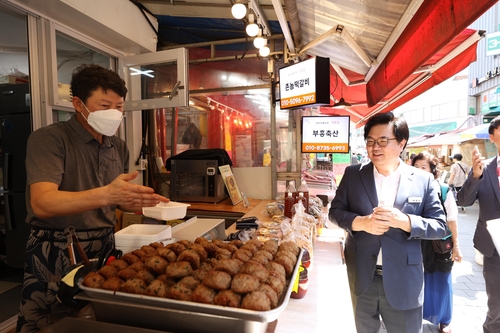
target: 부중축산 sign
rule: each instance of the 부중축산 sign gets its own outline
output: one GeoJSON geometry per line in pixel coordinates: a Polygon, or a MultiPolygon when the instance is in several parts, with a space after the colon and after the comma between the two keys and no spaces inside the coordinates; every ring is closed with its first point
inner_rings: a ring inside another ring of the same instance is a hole
{"type": "Polygon", "coordinates": [[[349,153],[350,116],[304,116],[302,119],[302,140],[301,145],[303,153],[349,153]]]}

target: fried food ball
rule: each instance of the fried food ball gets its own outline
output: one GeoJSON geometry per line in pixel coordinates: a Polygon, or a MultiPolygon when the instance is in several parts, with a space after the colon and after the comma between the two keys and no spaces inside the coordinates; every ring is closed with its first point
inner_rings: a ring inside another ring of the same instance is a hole
{"type": "Polygon", "coordinates": [[[161,256],[169,262],[173,262],[177,260],[177,255],[171,249],[164,247],[160,248],[159,247],[156,251],[157,255],[161,256]]]}
{"type": "Polygon", "coordinates": [[[192,293],[192,291],[190,288],[183,284],[176,283],[176,284],[172,286],[169,290],[168,296],[167,297],[174,299],[186,301],[190,301],[192,293]]]}
{"type": "Polygon", "coordinates": [[[281,297],[285,287],[285,280],[283,280],[281,274],[276,271],[270,270],[269,272],[269,276],[265,283],[269,285],[271,288],[275,290],[279,298],[280,297],[281,297]]]}
{"type": "Polygon", "coordinates": [[[218,248],[216,251],[216,256],[214,256],[218,259],[227,258],[231,258],[232,254],[230,251],[224,248],[218,248]]]}
{"type": "Polygon", "coordinates": [[[285,270],[286,276],[287,278],[291,276],[293,272],[294,266],[293,261],[287,256],[283,255],[275,258],[275,262],[281,265],[282,265],[285,270]]]}
{"type": "Polygon", "coordinates": [[[273,261],[266,264],[266,266],[268,269],[269,270],[275,270],[282,274],[284,278],[285,276],[286,278],[286,272],[283,266],[280,264],[276,262],[273,261]]]}
{"type": "Polygon", "coordinates": [[[222,290],[218,292],[214,298],[214,304],[215,304],[223,306],[227,306],[236,308],[240,306],[241,301],[242,297],[241,295],[229,289],[227,290],[222,290]]]}
{"type": "Polygon", "coordinates": [[[148,284],[155,280],[155,275],[150,272],[146,270],[140,270],[142,271],[138,271],[135,277],[143,280],[148,284]]]}
{"type": "Polygon", "coordinates": [[[254,254],[251,260],[252,261],[260,263],[264,265],[268,263],[269,261],[269,260],[266,255],[260,254],[254,254]]]}
{"type": "Polygon", "coordinates": [[[261,249],[263,245],[263,244],[259,239],[255,238],[253,238],[246,242],[246,244],[251,244],[255,245],[257,249],[261,249]]]}
{"type": "Polygon", "coordinates": [[[132,278],[126,281],[120,286],[119,291],[136,294],[144,294],[147,287],[147,285],[143,280],[136,278],[132,278]]]}
{"type": "Polygon", "coordinates": [[[258,278],[254,276],[248,274],[238,273],[233,278],[231,284],[231,290],[232,290],[238,293],[249,293],[256,290],[259,286],[260,283],[258,278]]]}
{"type": "Polygon", "coordinates": [[[239,249],[244,244],[243,241],[242,241],[238,239],[236,240],[232,240],[228,243],[235,246],[239,249]]]}
{"type": "Polygon", "coordinates": [[[141,260],[140,259],[138,256],[137,256],[131,253],[126,253],[119,259],[121,259],[127,262],[127,264],[131,265],[141,260]]]}
{"type": "Polygon", "coordinates": [[[129,267],[129,265],[124,260],[120,259],[116,259],[116,260],[111,261],[109,265],[113,266],[114,267],[118,270],[121,270],[129,267]]]}
{"type": "Polygon", "coordinates": [[[145,294],[150,296],[165,297],[166,297],[169,290],[167,283],[161,280],[156,279],[151,282],[147,287],[145,291],[145,294]]]}
{"type": "Polygon", "coordinates": [[[178,283],[184,284],[192,290],[196,289],[196,287],[200,284],[200,280],[196,279],[194,276],[190,275],[191,276],[186,276],[179,281],[178,283]]]}
{"type": "Polygon", "coordinates": [[[136,262],[129,266],[129,268],[131,268],[137,271],[140,271],[145,269],[145,263],[143,261],[140,261],[136,262]]]}
{"type": "Polygon", "coordinates": [[[119,289],[124,282],[123,280],[116,276],[113,276],[106,280],[101,286],[102,289],[114,291],[120,290],[119,289]]]}
{"type": "Polygon", "coordinates": [[[236,252],[236,251],[240,249],[234,245],[230,244],[226,244],[226,247],[224,247],[232,253],[236,252]]]}
{"type": "Polygon", "coordinates": [[[271,308],[273,309],[277,307],[278,303],[279,300],[278,295],[274,289],[270,286],[269,285],[264,283],[265,284],[261,284],[257,290],[263,292],[269,297],[270,301],[271,308]]]}
{"type": "Polygon", "coordinates": [[[232,257],[241,261],[246,262],[250,260],[252,258],[253,254],[251,251],[243,249],[241,249],[241,248],[234,252],[232,257]]]}
{"type": "Polygon", "coordinates": [[[208,253],[207,252],[202,245],[194,243],[188,248],[197,252],[200,258],[200,262],[206,261],[208,257],[208,253]]]}
{"type": "Polygon", "coordinates": [[[268,270],[265,266],[260,263],[253,261],[249,261],[242,266],[239,272],[242,273],[252,275],[258,278],[258,280],[262,283],[264,283],[267,279],[269,275],[269,271],[268,270]]]}
{"type": "Polygon", "coordinates": [[[271,253],[274,256],[278,251],[278,242],[273,240],[268,240],[264,242],[262,249],[267,251],[271,253]]]}
{"type": "Polygon", "coordinates": [[[153,247],[148,245],[143,245],[140,249],[147,253],[155,252],[157,250],[153,247]]]}
{"type": "Polygon", "coordinates": [[[177,283],[177,280],[173,278],[168,277],[166,274],[163,274],[159,276],[158,275],[157,279],[163,281],[167,284],[168,287],[170,287],[177,283]]]}
{"type": "Polygon", "coordinates": [[[156,250],[160,248],[162,248],[165,246],[162,243],[158,242],[152,242],[154,243],[150,243],[149,246],[150,246],[156,249],[156,250]]]}
{"type": "Polygon", "coordinates": [[[142,250],[138,249],[131,252],[131,253],[138,257],[142,259],[146,254],[146,252],[142,250]]]}
{"type": "Polygon", "coordinates": [[[191,295],[191,301],[208,304],[214,304],[214,298],[217,292],[213,289],[206,286],[202,284],[199,284],[196,288],[191,295]]]}
{"type": "Polygon", "coordinates": [[[279,246],[279,250],[284,250],[292,252],[295,256],[296,257],[298,256],[300,252],[300,248],[298,245],[291,241],[285,241],[287,242],[282,242],[279,246]]]}
{"type": "Polygon", "coordinates": [[[98,270],[98,273],[104,277],[106,279],[108,279],[117,275],[118,271],[116,268],[110,265],[105,265],[98,270]]]}
{"type": "Polygon", "coordinates": [[[263,311],[267,311],[271,309],[271,302],[269,298],[264,292],[258,291],[254,291],[244,296],[241,305],[242,308],[252,310],[263,311]]]}
{"type": "Polygon", "coordinates": [[[215,257],[219,248],[214,244],[210,242],[207,241],[205,242],[200,243],[206,251],[208,255],[209,258],[215,257]]]}
{"type": "Polygon", "coordinates": [[[177,258],[177,261],[186,261],[190,262],[191,265],[193,269],[194,270],[200,267],[200,257],[196,251],[191,249],[186,249],[179,254],[177,258]]]}
{"type": "Polygon", "coordinates": [[[192,276],[196,279],[200,281],[203,281],[206,276],[206,275],[208,271],[200,269],[196,269],[198,270],[193,271],[192,276]]]}
{"type": "Polygon", "coordinates": [[[294,255],[291,251],[285,250],[280,250],[276,253],[275,258],[277,258],[283,256],[287,256],[291,261],[293,264],[294,265],[296,264],[297,260],[297,256],[294,255]]]}
{"type": "Polygon", "coordinates": [[[176,261],[178,262],[173,262],[169,264],[166,268],[166,274],[168,277],[175,278],[179,278],[179,279],[192,274],[193,270],[191,265],[190,262],[184,261],[176,261]]]}
{"type": "Polygon", "coordinates": [[[84,277],[83,281],[83,285],[92,288],[100,288],[105,281],[105,279],[103,276],[96,272],[90,272],[84,277]]]}
{"type": "Polygon", "coordinates": [[[211,289],[222,290],[229,289],[231,285],[231,276],[227,273],[222,271],[212,270],[208,271],[205,277],[202,282],[202,283],[208,287],[213,288],[211,289]]]}
{"type": "Polygon", "coordinates": [[[187,247],[183,244],[176,242],[175,243],[171,243],[166,245],[165,247],[173,251],[177,256],[183,251],[187,249],[187,247]]]}
{"type": "Polygon", "coordinates": [[[269,276],[280,280],[283,284],[284,285],[286,285],[286,279],[284,275],[282,275],[282,273],[272,269],[270,270],[269,271],[269,276]]]}
{"type": "Polygon", "coordinates": [[[194,243],[199,244],[208,243],[208,240],[205,238],[201,236],[200,236],[196,238],[194,242],[194,243]]]}
{"type": "Polygon", "coordinates": [[[214,244],[218,247],[220,247],[224,248],[226,244],[225,242],[219,239],[213,239],[212,242],[214,244]]]}
{"type": "Polygon", "coordinates": [[[187,248],[189,248],[192,244],[192,242],[188,240],[180,240],[177,242],[183,245],[187,248]]]}
{"type": "Polygon", "coordinates": [[[137,275],[137,271],[131,268],[124,268],[126,269],[119,270],[116,276],[125,281],[129,279],[133,278],[137,275]]]}
{"type": "Polygon", "coordinates": [[[241,246],[243,247],[239,248],[241,249],[250,250],[248,251],[252,252],[252,254],[256,252],[258,249],[256,245],[248,242],[241,246]]]}
{"type": "Polygon", "coordinates": [[[157,255],[154,255],[146,259],[145,264],[146,269],[148,269],[158,275],[164,274],[168,263],[165,259],[157,255]]]}
{"type": "Polygon", "coordinates": [[[214,267],[215,270],[218,270],[223,271],[227,273],[232,276],[233,276],[238,273],[241,268],[243,264],[243,262],[237,259],[231,258],[222,258],[217,261],[214,267]]]}
{"type": "Polygon", "coordinates": [[[269,251],[262,249],[260,249],[254,253],[254,256],[259,255],[265,256],[268,260],[268,261],[272,261],[274,257],[269,251]]]}

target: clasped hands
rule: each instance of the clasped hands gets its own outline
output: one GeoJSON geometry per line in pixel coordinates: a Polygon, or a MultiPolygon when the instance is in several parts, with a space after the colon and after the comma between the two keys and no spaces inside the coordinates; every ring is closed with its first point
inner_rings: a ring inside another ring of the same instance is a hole
{"type": "Polygon", "coordinates": [[[353,231],[364,231],[374,235],[381,235],[388,231],[391,228],[399,228],[405,231],[409,232],[411,227],[409,217],[398,209],[391,207],[375,207],[372,214],[365,216],[360,216],[355,219],[355,223],[353,223],[353,231]]]}

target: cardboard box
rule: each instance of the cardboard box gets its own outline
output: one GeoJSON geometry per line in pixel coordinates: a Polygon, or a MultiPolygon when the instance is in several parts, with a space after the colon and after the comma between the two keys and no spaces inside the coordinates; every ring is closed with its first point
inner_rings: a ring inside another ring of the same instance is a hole
{"type": "Polygon", "coordinates": [[[122,223],[121,228],[123,229],[130,225],[135,224],[142,224],[144,216],[142,214],[138,213],[136,213],[124,212],[122,216],[122,223]]]}
{"type": "Polygon", "coordinates": [[[7,76],[0,76],[0,84],[24,84],[29,83],[29,80],[14,76],[9,75],[7,76]]]}

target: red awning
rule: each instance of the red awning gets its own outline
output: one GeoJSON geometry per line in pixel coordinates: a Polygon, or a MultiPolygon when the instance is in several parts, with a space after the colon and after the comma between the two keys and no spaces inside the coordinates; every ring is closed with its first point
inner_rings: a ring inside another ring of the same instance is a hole
{"type": "MultiPolygon", "coordinates": [[[[367,100],[367,85],[346,86],[341,79],[337,77],[337,74],[332,67],[331,74],[330,84],[333,97],[338,100],[342,97],[353,106],[343,109],[328,107],[321,107],[319,111],[323,114],[334,115],[347,115],[351,116],[351,121],[356,122],[358,127],[362,126],[368,117],[379,112],[387,112],[392,110],[446,80],[467,67],[472,62],[476,61],[476,54],[477,42],[480,38],[479,35],[484,33],[470,29],[466,29],[456,37],[433,57],[424,64],[424,68],[430,68],[429,72],[424,71],[413,73],[400,84],[389,92],[384,100],[372,107],[368,107],[367,100]],[[445,57],[450,56],[454,51],[457,54],[445,64],[434,71],[432,67],[445,57]],[[476,38],[476,41],[460,52],[455,51],[464,43],[471,38],[476,38]]],[[[355,78],[354,74],[344,69],[344,72],[351,80],[355,78]]]]}
{"type": "MultiPolygon", "coordinates": [[[[472,62],[476,60],[476,52],[477,42],[484,33],[466,28],[498,1],[496,0],[442,0],[440,1],[424,1],[418,11],[391,50],[366,84],[355,86],[346,86],[333,69],[331,75],[331,89],[333,97],[338,100],[342,97],[354,106],[346,109],[335,109],[328,107],[321,107],[321,113],[349,115],[358,127],[363,125],[367,117],[380,112],[387,112],[401,105],[434,86],[444,81],[465,68],[472,62]],[[437,69],[433,68],[437,63],[441,66],[437,69]],[[439,63],[444,60],[448,61],[443,65],[439,63]]],[[[364,79],[361,75],[341,68],[350,82],[360,81],[364,79]]]]}

